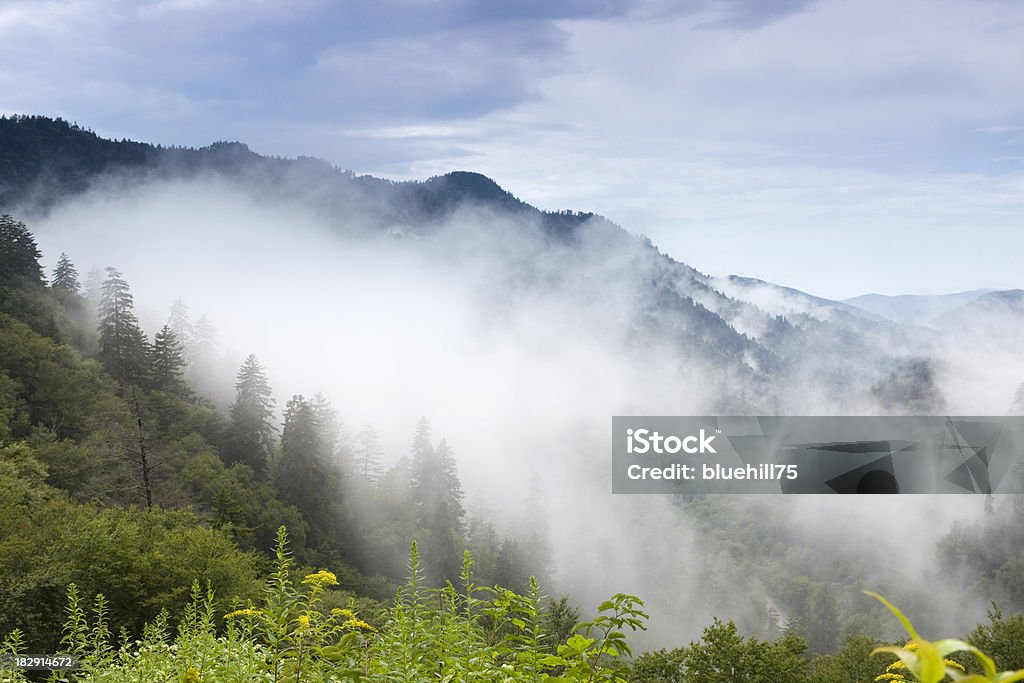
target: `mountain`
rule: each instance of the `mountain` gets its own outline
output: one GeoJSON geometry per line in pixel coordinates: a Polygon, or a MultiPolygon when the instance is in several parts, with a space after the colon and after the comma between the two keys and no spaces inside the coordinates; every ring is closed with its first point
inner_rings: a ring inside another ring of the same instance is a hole
{"type": "Polygon", "coordinates": [[[713,279],[714,285],[723,292],[735,297],[754,303],[767,312],[777,315],[808,315],[821,320],[827,320],[849,316],[880,322],[885,318],[846,302],[835,301],[812,295],[802,291],[753,278],[732,275],[713,279]]]}
{"type": "Polygon", "coordinates": [[[934,319],[936,326],[953,331],[963,337],[1001,345],[1005,350],[1024,349],[1024,290],[1016,289],[989,292],[971,301],[946,312],[934,319]]]}
{"type": "Polygon", "coordinates": [[[978,299],[995,290],[987,289],[979,289],[963,292],[940,295],[899,295],[893,296],[871,293],[843,300],[843,303],[880,317],[903,324],[923,325],[927,326],[939,316],[978,299]]]}
{"type": "Polygon", "coordinates": [[[119,188],[131,187],[145,181],[193,177],[214,172],[244,183],[261,201],[302,204],[333,220],[339,230],[353,224],[353,207],[360,223],[381,230],[414,228],[424,232],[448,219],[460,206],[481,205],[503,214],[537,221],[551,236],[566,237],[586,221],[604,219],[587,212],[548,212],[539,210],[513,196],[489,178],[478,173],[454,172],[419,182],[395,182],[342,170],[311,156],[288,159],[258,155],[241,142],[216,142],[204,148],[169,147],[125,140],[107,140],[78,125],[41,116],[0,117],[0,211],[31,213],[45,212],[62,201],[87,191],[101,181],[119,188]]]}
{"type": "MultiPolygon", "coordinates": [[[[784,409],[786,391],[801,395],[808,380],[846,401],[865,394],[919,346],[900,327],[847,302],[836,302],[750,278],[713,278],[658,251],[650,242],[597,215],[578,211],[543,211],[520,200],[485,175],[458,171],[421,181],[397,182],[351,173],[314,158],[289,159],[261,156],[239,142],[218,142],[202,148],[165,147],[141,142],[107,140],[84,128],[58,119],[33,116],[0,117],[0,210],[28,217],[43,215],[62,202],[96,188],[128,192],[154,181],[218,177],[245,191],[256,202],[314,213],[338,233],[369,239],[443,239],[442,230],[470,215],[475,232],[463,230],[457,238],[506,262],[517,287],[540,293],[554,285],[571,288],[586,302],[614,301],[629,293],[621,315],[609,313],[612,324],[638,348],[669,348],[680,363],[705,368],[719,385],[712,393],[723,397],[717,407],[720,411],[773,412],[784,409]],[[535,231],[540,238],[512,251],[506,245],[524,239],[523,232],[535,231]]],[[[477,255],[461,244],[450,244],[452,253],[471,260],[477,255]]]]}

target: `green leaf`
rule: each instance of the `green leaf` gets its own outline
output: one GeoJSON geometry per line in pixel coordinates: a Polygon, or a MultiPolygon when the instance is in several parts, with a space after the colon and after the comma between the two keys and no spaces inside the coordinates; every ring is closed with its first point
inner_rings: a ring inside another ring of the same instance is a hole
{"type": "Polygon", "coordinates": [[[890,610],[901,622],[909,635],[915,640],[924,642],[907,617],[897,608],[879,594],[869,591],[863,591],[865,594],[878,600],[890,610]]]}
{"type": "Polygon", "coordinates": [[[946,675],[946,667],[942,657],[935,645],[928,641],[923,641],[919,640],[917,650],[920,669],[917,673],[922,683],[938,683],[944,679],[946,675]]]}
{"type": "Polygon", "coordinates": [[[1019,670],[1015,672],[1003,672],[997,675],[994,680],[998,683],[1015,683],[1019,681],[1024,681],[1024,670],[1019,670]]]}
{"type": "Polygon", "coordinates": [[[988,679],[992,679],[996,674],[997,670],[994,661],[977,648],[961,640],[955,639],[944,639],[933,643],[938,650],[941,656],[944,657],[954,652],[966,651],[972,653],[982,667],[988,679]]]}
{"type": "Polygon", "coordinates": [[[587,650],[595,643],[595,639],[591,638],[587,638],[579,634],[575,634],[567,639],[566,643],[569,647],[578,652],[583,652],[587,650]]]}

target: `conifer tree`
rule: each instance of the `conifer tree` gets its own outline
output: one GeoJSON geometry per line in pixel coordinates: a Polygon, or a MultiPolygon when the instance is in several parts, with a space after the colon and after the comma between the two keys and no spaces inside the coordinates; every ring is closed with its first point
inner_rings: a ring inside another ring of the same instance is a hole
{"type": "Polygon", "coordinates": [[[183,349],[174,332],[169,326],[165,325],[156,335],[150,353],[150,359],[151,381],[154,388],[181,396],[188,395],[188,389],[182,378],[184,365],[183,349]]]}
{"type": "Polygon", "coordinates": [[[0,216],[0,285],[15,285],[25,281],[39,285],[44,283],[43,272],[39,260],[42,256],[33,236],[24,223],[14,220],[8,213],[0,216]]]}
{"type": "Polygon", "coordinates": [[[361,482],[364,488],[375,487],[380,480],[383,473],[382,457],[383,453],[378,434],[371,424],[367,423],[356,436],[353,457],[353,471],[351,475],[354,480],[361,482]]]}
{"type": "Polygon", "coordinates": [[[319,392],[314,397],[311,403],[315,422],[322,441],[322,458],[343,477],[347,477],[351,459],[351,451],[343,423],[327,398],[319,392]]]}
{"type": "Polygon", "coordinates": [[[192,342],[192,325],[189,319],[188,308],[181,299],[176,299],[171,306],[168,319],[167,324],[174,333],[182,347],[186,350],[186,354],[192,342]]]}
{"type": "Polygon", "coordinates": [[[542,482],[539,476],[535,475],[531,479],[529,491],[518,527],[518,544],[524,555],[522,562],[542,584],[546,584],[553,569],[553,553],[549,536],[548,516],[545,508],[542,482]]]}
{"type": "Polygon", "coordinates": [[[417,524],[425,535],[424,562],[431,577],[440,582],[457,579],[461,565],[461,553],[464,546],[463,509],[463,493],[454,457],[448,443],[443,438],[436,450],[431,445],[429,424],[424,417],[418,425],[413,444],[412,463],[412,494],[417,524]]]}
{"type": "Polygon", "coordinates": [[[94,266],[88,272],[84,288],[84,297],[93,305],[94,309],[98,309],[102,295],[102,283],[103,277],[100,269],[94,266]]]}
{"type": "Polygon", "coordinates": [[[337,524],[340,489],[336,472],[327,461],[325,454],[325,439],[318,426],[313,403],[300,395],[296,395],[286,403],[281,439],[281,458],[277,473],[277,486],[283,500],[299,509],[309,526],[308,540],[311,548],[337,542],[337,524]]]}
{"type": "Polygon", "coordinates": [[[62,252],[54,269],[51,287],[56,290],[62,290],[74,294],[79,294],[81,289],[77,270],[72,263],[66,253],[62,252]]]}
{"type": "Polygon", "coordinates": [[[99,359],[113,377],[119,381],[134,384],[144,381],[147,375],[147,344],[133,311],[133,299],[128,284],[116,268],[107,267],[107,277],[102,286],[102,292],[99,310],[99,359]]]}
{"type": "Polygon", "coordinates": [[[230,409],[231,421],[231,430],[225,457],[227,463],[241,462],[253,468],[258,479],[266,479],[274,443],[274,432],[273,419],[275,402],[263,368],[255,355],[249,355],[238,372],[235,385],[236,397],[230,409]]]}

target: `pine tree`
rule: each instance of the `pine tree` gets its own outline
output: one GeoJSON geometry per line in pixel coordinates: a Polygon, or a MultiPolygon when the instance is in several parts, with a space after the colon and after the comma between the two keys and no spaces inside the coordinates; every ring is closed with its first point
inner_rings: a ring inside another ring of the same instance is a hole
{"type": "Polygon", "coordinates": [[[84,297],[92,304],[94,308],[98,308],[102,297],[102,274],[99,268],[94,266],[88,272],[84,288],[84,297]]]}
{"type": "Polygon", "coordinates": [[[168,319],[167,324],[174,333],[182,347],[186,350],[186,354],[192,342],[192,337],[193,333],[192,326],[189,320],[188,308],[181,299],[176,299],[171,306],[168,319]]]}
{"type": "Polygon", "coordinates": [[[545,507],[542,480],[535,474],[531,479],[529,491],[518,527],[518,545],[524,555],[522,563],[527,566],[540,583],[545,584],[549,581],[553,566],[553,553],[549,535],[548,517],[545,507]]]}
{"type": "Polygon", "coordinates": [[[39,260],[42,255],[33,236],[24,223],[14,220],[8,213],[0,216],[0,285],[15,285],[25,282],[44,284],[43,272],[39,260]]]}
{"type": "Polygon", "coordinates": [[[213,398],[221,397],[226,403],[227,397],[221,394],[226,377],[222,377],[222,367],[220,363],[218,336],[213,323],[203,314],[190,329],[189,341],[185,347],[185,355],[189,384],[201,395],[213,398]]]}
{"type": "Polygon", "coordinates": [[[326,462],[343,476],[348,476],[352,456],[348,436],[344,428],[344,424],[326,397],[322,393],[317,393],[311,403],[315,421],[323,443],[322,454],[326,462]]]}
{"type": "Polygon", "coordinates": [[[309,526],[309,546],[314,547],[337,542],[337,525],[340,488],[336,472],[326,460],[324,435],[319,430],[313,403],[297,394],[286,405],[281,440],[281,458],[277,473],[277,486],[283,500],[287,503],[295,506],[302,514],[309,526]]]}
{"type": "Polygon", "coordinates": [[[240,462],[249,465],[259,479],[266,479],[274,443],[273,411],[275,402],[262,366],[255,355],[249,355],[237,374],[235,387],[237,396],[230,409],[231,419],[230,436],[224,459],[228,463],[240,462]]]}
{"type": "Polygon", "coordinates": [[[74,294],[79,294],[81,289],[77,271],[67,254],[62,252],[54,269],[51,287],[55,290],[62,290],[74,294]]]}
{"type": "Polygon", "coordinates": [[[474,505],[466,523],[466,541],[475,563],[475,574],[480,584],[485,585],[498,583],[498,562],[501,544],[497,533],[484,502],[480,500],[478,504],[474,505]]]}
{"type": "Polygon", "coordinates": [[[830,653],[837,649],[839,637],[839,608],[837,600],[828,584],[822,584],[815,591],[811,599],[809,611],[810,615],[807,639],[810,650],[818,654],[825,654],[830,653]]]}
{"type": "Polygon", "coordinates": [[[430,575],[439,582],[457,579],[461,566],[461,551],[464,546],[463,509],[463,493],[452,451],[443,438],[435,451],[430,442],[430,426],[424,417],[419,423],[413,444],[412,471],[412,493],[417,525],[426,536],[424,546],[424,562],[430,575]]]}
{"type": "Polygon", "coordinates": [[[352,475],[353,479],[360,482],[366,488],[375,487],[380,480],[383,473],[382,457],[383,453],[378,434],[371,424],[367,423],[356,436],[353,457],[353,470],[352,475]]]}
{"type": "Polygon", "coordinates": [[[165,325],[156,335],[150,353],[150,359],[151,381],[154,388],[181,396],[188,395],[188,389],[182,378],[184,365],[183,349],[174,332],[169,326],[165,325]]]}
{"type": "Polygon", "coordinates": [[[192,328],[192,333],[190,346],[192,353],[192,363],[200,365],[208,365],[212,363],[219,347],[218,337],[216,329],[212,323],[205,315],[201,315],[192,328]]]}
{"type": "Polygon", "coordinates": [[[144,381],[147,375],[147,344],[133,311],[133,299],[127,283],[116,268],[107,267],[107,279],[103,282],[99,313],[99,359],[114,378],[119,381],[134,384],[144,381]]]}

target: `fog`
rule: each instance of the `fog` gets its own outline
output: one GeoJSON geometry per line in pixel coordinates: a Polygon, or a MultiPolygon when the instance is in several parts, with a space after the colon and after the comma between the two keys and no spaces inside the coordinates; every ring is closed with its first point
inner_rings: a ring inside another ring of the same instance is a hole
{"type": "MultiPolygon", "coordinates": [[[[654,253],[603,228],[583,229],[580,244],[545,241],[537,226],[469,208],[429,234],[367,236],[356,224],[346,231],[296,204],[263,202],[229,180],[212,176],[145,184],[132,191],[97,189],[30,221],[49,267],[66,251],[84,277],[92,267],[116,266],[131,286],[140,320],[150,336],[165,322],[174,300],[185,301],[193,321],[204,314],[217,327],[221,361],[211,380],[223,392],[213,398],[223,406],[230,401],[235,370],[250,352],[262,360],[280,409],[292,394],[326,394],[353,433],[368,421],[378,429],[391,463],[408,452],[416,421],[424,415],[453,448],[468,501],[483,496],[492,509],[515,512],[534,473],[544,480],[557,566],[554,589],[590,606],[614,592],[630,592],[647,600],[653,616],[651,631],[639,640],[646,647],[677,646],[696,638],[713,614],[728,618],[735,605],[711,606],[696,583],[709,566],[728,577],[727,561],[708,557],[698,534],[667,496],[612,496],[609,422],[612,415],[696,415],[721,413],[723,386],[735,391],[759,372],[755,363],[727,368],[636,327],[645,294],[636,273],[653,265],[654,253]]],[[[733,497],[733,503],[781,509],[791,529],[840,554],[851,550],[878,558],[877,575],[857,577],[867,588],[913,581],[932,572],[935,542],[955,520],[977,517],[981,497],[733,497]]],[[[937,380],[951,414],[1005,414],[1024,375],[1024,354],[996,343],[933,335],[920,343],[938,358],[937,380]]],[[[866,390],[854,398],[837,397],[815,382],[818,365],[832,362],[825,352],[775,387],[750,386],[751,409],[777,410],[779,414],[880,414],[866,390]]],[[[737,329],[757,339],[763,316],[802,313],[827,321],[835,312],[761,289],[753,295],[731,290],[730,297],[753,303],[736,314],[737,329]]],[[[984,605],[960,605],[951,628],[974,624],[984,605]]],[[[898,359],[908,354],[906,339],[880,351],[898,359]]],[[[686,256],[699,268],[700,253],[686,256]]]]}

